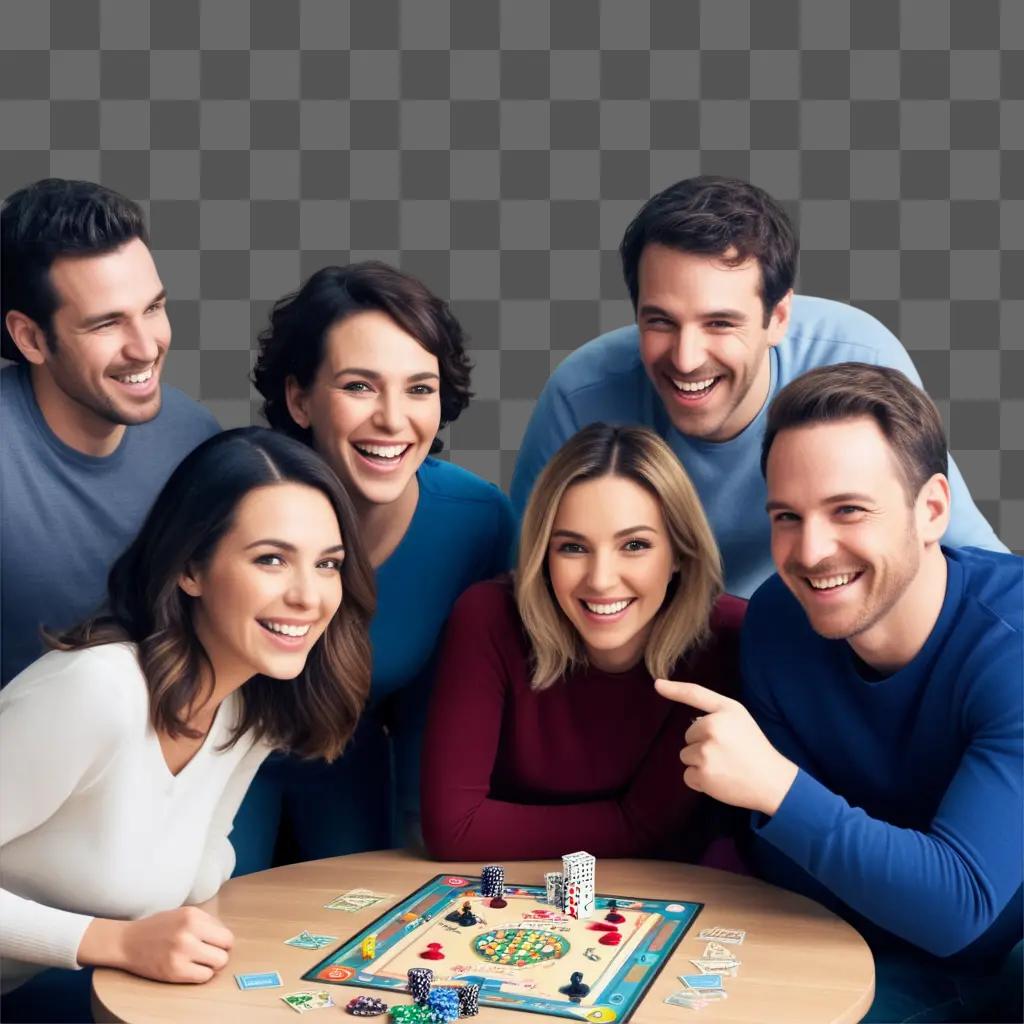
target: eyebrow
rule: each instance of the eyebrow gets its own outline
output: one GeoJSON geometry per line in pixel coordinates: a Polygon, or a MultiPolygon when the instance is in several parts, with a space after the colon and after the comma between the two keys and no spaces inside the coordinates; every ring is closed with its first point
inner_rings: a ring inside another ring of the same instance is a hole
{"type": "MultiPolygon", "coordinates": [[[[844,492],[839,494],[831,495],[818,503],[822,505],[827,505],[845,502],[855,501],[869,503],[874,503],[874,499],[868,495],[856,492],[844,492]]],[[[783,509],[787,509],[791,507],[788,503],[777,501],[770,501],[766,503],[765,508],[767,512],[783,509]]]]}
{"type": "MultiPolygon", "coordinates": [[[[123,318],[127,314],[121,310],[117,310],[89,317],[82,321],[80,326],[87,328],[104,322],[123,318]]],[[[167,294],[165,287],[152,299],[147,303],[145,308],[149,308],[156,303],[166,298],[167,294]]]]}
{"type": "MultiPolygon", "coordinates": [[[[722,309],[702,312],[697,315],[697,319],[705,320],[712,319],[747,320],[746,314],[736,309],[722,309]]],[[[652,304],[643,304],[639,310],[639,316],[662,316],[673,320],[678,319],[662,307],[652,304]]]]}
{"type": "MultiPolygon", "coordinates": [[[[297,547],[289,542],[274,538],[267,538],[252,542],[243,549],[246,550],[261,546],[273,546],[293,553],[297,551],[297,547]]],[[[345,546],[343,543],[323,549],[320,553],[322,555],[345,551],[345,546]]]]}
{"type": "MultiPolygon", "coordinates": [[[[655,528],[641,524],[618,531],[614,534],[614,538],[618,538],[639,532],[656,532],[655,528]]],[[[565,537],[573,539],[582,540],[586,539],[585,535],[574,531],[562,529],[553,531],[552,537],[565,537]]]]}
{"type": "MultiPolygon", "coordinates": [[[[345,375],[353,375],[364,376],[374,380],[380,380],[382,376],[380,372],[365,368],[353,367],[349,367],[338,371],[334,374],[335,378],[345,375]]],[[[428,380],[439,380],[439,374],[431,371],[426,371],[410,375],[407,379],[408,382],[418,382],[428,380]]]]}

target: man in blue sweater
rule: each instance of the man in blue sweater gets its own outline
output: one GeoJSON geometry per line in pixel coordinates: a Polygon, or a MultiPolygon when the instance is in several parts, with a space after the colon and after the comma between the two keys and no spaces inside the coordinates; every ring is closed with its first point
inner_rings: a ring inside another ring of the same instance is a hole
{"type": "MultiPolygon", "coordinates": [[[[626,230],[620,249],[625,280],[636,312],[636,325],[614,330],[580,347],[559,365],[543,389],[521,445],[511,488],[512,503],[521,516],[534,481],[552,454],[575,432],[594,421],[645,425],[663,437],[678,456],[697,488],[723,556],[727,591],[747,598],[772,572],[767,520],[749,511],[764,506],[765,495],[759,460],[767,407],[773,396],[799,374],[818,366],[853,360],[898,368],[917,384],[921,382],[905,349],[885,327],[867,313],[835,301],[792,295],[799,244],[784,212],[765,191],[738,180],[700,176],[677,183],[649,200],[626,230]]],[[[955,464],[948,468],[954,506],[946,544],[1006,550],[977,509],[955,464]]]]}
{"type": "Polygon", "coordinates": [[[852,920],[874,948],[878,969],[876,1004],[867,1020],[964,1020],[963,984],[995,969],[1022,935],[1022,776],[1024,772],[1024,560],[1012,554],[940,547],[951,514],[946,445],[935,405],[897,370],[853,363],[812,370],[780,391],[769,411],[763,446],[773,559],[779,570],[752,597],[743,629],[744,705],[692,684],[658,681],[659,692],[707,712],[688,729],[682,756],[687,784],[728,804],[753,811],[753,860],[762,877],[818,899],[852,920]]]}

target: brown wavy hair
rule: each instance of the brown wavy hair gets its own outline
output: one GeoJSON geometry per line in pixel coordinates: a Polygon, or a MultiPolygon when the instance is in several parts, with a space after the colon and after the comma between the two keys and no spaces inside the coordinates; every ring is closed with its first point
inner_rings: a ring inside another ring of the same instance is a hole
{"type": "MultiPolygon", "coordinates": [[[[414,277],[379,261],[367,261],[341,266],[327,266],[314,273],[299,290],[278,300],[271,309],[269,326],[258,335],[259,353],[253,372],[253,382],[263,397],[263,414],[270,425],[312,446],[312,430],[300,426],[292,417],[286,401],[286,382],[291,376],[303,391],[311,386],[323,361],[326,336],[330,328],[363,311],[377,311],[385,314],[439,361],[440,428],[455,420],[469,403],[471,362],[466,352],[464,332],[447,304],[414,277]]],[[[439,438],[435,438],[430,451],[435,454],[444,446],[439,438]]]]}
{"type": "Polygon", "coordinates": [[[239,503],[256,488],[292,482],[314,488],[329,500],[337,517],[345,547],[342,573],[343,603],[309,653],[302,671],[292,685],[257,674],[239,690],[243,709],[226,745],[230,747],[248,731],[274,745],[307,757],[337,758],[351,737],[367,698],[371,675],[371,651],[367,628],[375,609],[374,577],[351,502],[335,474],[312,449],[273,430],[251,427],[226,431],[208,439],[183,460],[162,489],[135,540],[115,563],[108,578],[108,604],[98,615],[61,634],[43,633],[51,648],[67,651],[120,642],[134,642],[150,696],[150,718],[155,729],[172,737],[203,735],[187,724],[188,711],[201,704],[212,684],[212,664],[193,627],[190,598],[178,587],[181,574],[205,564],[232,526],[239,503]]]}

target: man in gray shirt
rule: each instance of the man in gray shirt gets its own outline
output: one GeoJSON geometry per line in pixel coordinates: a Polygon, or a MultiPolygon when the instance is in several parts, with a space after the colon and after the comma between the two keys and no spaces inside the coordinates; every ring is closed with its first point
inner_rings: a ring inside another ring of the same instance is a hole
{"type": "Polygon", "coordinates": [[[15,364],[0,371],[0,565],[1,685],[7,682],[43,652],[39,627],[64,628],[91,613],[104,599],[108,569],[140,528],[152,501],[180,459],[220,428],[211,414],[175,388],[161,386],[160,377],[171,336],[165,291],[152,257],[142,213],[137,204],[101,186],[87,182],[46,179],[12,193],[0,209],[2,314],[0,352],[15,364]]]}

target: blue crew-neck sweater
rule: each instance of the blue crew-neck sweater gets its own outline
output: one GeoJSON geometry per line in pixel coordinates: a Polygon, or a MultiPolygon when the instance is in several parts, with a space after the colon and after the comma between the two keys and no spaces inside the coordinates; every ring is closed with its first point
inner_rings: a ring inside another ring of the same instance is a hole
{"type": "MultiPolygon", "coordinates": [[[[534,482],[548,460],[574,433],[591,423],[634,424],[649,427],[665,440],[684,466],[699,495],[722,554],[727,592],[748,598],[774,571],[770,553],[770,523],[764,512],[766,489],[759,463],[769,404],[778,391],[798,376],[815,367],[851,361],[894,367],[920,387],[922,382],[909,355],[893,334],[871,315],[852,306],[821,298],[794,296],[789,329],[778,345],[769,351],[770,387],[764,405],[749,425],[734,438],[719,443],[686,436],[674,428],[640,358],[638,327],[634,325],[611,331],[577,348],[553,371],[538,400],[522,441],[511,485],[511,500],[521,516],[534,482]]],[[[975,546],[1002,551],[1006,550],[976,506],[952,457],[948,472],[952,495],[952,513],[944,544],[952,547],[975,546]]]]}
{"type": "Polygon", "coordinates": [[[774,746],[799,766],[798,775],[774,817],[753,814],[753,853],[757,871],[768,880],[818,899],[852,920],[876,947],[900,939],[937,956],[995,956],[1021,939],[1022,825],[1024,646],[1024,558],[967,548],[944,551],[948,568],[946,595],[936,624],[918,655],[900,671],[873,683],[865,679],[847,641],[823,639],[812,630],[802,608],[777,575],[768,580],[752,597],[744,627],[742,658],[745,701],[774,746]]]}

